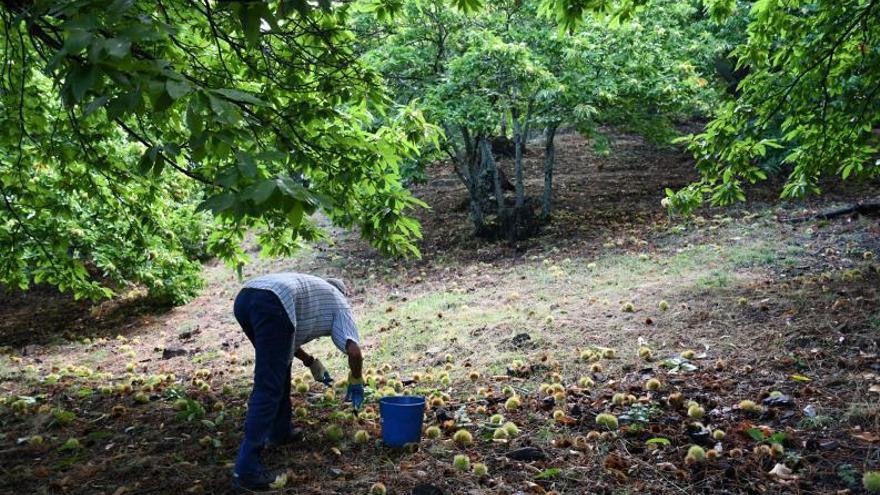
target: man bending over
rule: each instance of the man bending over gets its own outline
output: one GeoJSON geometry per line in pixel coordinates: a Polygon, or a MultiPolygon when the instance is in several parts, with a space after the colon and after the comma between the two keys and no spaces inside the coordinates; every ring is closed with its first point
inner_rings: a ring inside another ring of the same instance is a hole
{"type": "Polygon", "coordinates": [[[293,440],[293,431],[291,423],[290,379],[292,356],[296,357],[309,367],[314,378],[328,386],[332,383],[330,375],[320,361],[302,350],[302,345],[319,337],[330,336],[336,347],[347,355],[350,370],[346,400],[350,400],[357,411],[364,401],[361,352],[358,333],[345,292],[345,285],[339,279],[325,279],[300,273],[280,273],[262,276],[246,282],[234,303],[234,316],[255,348],[254,384],[248,405],[244,428],[244,438],[235,463],[234,482],[237,487],[253,490],[266,489],[275,478],[275,474],[267,470],[260,460],[260,453],[267,444],[282,444],[293,440]]]}

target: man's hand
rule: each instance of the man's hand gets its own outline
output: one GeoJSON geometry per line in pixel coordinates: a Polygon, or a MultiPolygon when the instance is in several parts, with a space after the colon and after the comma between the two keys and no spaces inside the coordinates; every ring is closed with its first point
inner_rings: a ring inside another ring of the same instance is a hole
{"type": "Polygon", "coordinates": [[[357,412],[362,407],[364,400],[364,390],[363,379],[355,379],[350,376],[345,401],[351,401],[354,408],[357,412]]]}
{"type": "Polygon", "coordinates": [[[329,373],[319,359],[315,358],[309,366],[312,375],[315,380],[329,386],[332,384],[332,379],[329,373]]]}

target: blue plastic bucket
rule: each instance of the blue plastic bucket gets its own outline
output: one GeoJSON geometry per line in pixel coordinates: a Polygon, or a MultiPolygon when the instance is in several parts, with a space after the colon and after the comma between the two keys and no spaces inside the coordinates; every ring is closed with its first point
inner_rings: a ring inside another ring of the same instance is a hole
{"type": "Polygon", "coordinates": [[[425,405],[425,398],[416,396],[393,396],[380,399],[380,411],[382,430],[382,440],[387,447],[402,447],[408,443],[416,443],[420,441],[422,429],[425,405]]]}

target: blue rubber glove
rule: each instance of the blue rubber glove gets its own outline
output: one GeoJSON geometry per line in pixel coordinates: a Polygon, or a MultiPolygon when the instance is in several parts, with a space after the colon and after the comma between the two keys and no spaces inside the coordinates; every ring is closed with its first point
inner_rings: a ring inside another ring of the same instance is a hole
{"type": "Polygon", "coordinates": [[[314,379],[317,381],[329,386],[332,384],[332,379],[329,373],[320,361],[316,358],[315,358],[309,368],[314,379]]]}
{"type": "Polygon", "coordinates": [[[355,380],[349,377],[349,383],[345,400],[347,401],[351,401],[353,406],[356,411],[362,407],[364,400],[364,389],[363,380],[355,380]]]}

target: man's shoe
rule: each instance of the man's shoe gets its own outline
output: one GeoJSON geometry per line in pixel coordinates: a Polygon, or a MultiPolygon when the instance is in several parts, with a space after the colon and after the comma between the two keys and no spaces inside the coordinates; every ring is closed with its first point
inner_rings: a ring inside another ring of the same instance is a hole
{"type": "Polygon", "coordinates": [[[284,446],[304,440],[305,436],[304,428],[298,427],[296,428],[292,428],[290,432],[285,436],[279,439],[270,438],[267,443],[268,448],[284,446]]]}
{"type": "Polygon", "coordinates": [[[242,493],[266,491],[270,490],[270,484],[275,481],[279,473],[267,470],[262,470],[255,473],[248,473],[240,475],[237,473],[233,473],[233,487],[237,493],[242,493]]]}

